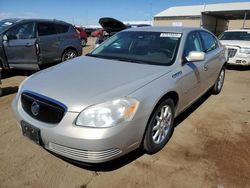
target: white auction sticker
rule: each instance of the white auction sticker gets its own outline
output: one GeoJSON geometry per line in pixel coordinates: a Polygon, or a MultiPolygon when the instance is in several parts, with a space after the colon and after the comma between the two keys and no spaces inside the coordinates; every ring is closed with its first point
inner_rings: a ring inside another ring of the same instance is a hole
{"type": "Polygon", "coordinates": [[[179,33],[162,33],[161,32],[160,37],[173,37],[180,38],[181,36],[181,34],[179,33]]]}

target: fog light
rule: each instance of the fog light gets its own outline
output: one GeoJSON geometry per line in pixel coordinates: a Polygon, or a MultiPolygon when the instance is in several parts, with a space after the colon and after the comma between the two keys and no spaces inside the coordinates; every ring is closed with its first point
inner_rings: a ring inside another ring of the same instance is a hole
{"type": "Polygon", "coordinates": [[[246,61],[244,60],[241,61],[243,62],[241,63],[246,64],[246,61]]]}

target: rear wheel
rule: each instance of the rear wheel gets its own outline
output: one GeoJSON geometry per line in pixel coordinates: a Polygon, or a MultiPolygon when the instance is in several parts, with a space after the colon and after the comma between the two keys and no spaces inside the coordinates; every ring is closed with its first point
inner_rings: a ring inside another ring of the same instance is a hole
{"type": "Polygon", "coordinates": [[[85,47],[87,43],[86,39],[81,39],[81,46],[84,47],[85,47]]]}
{"type": "Polygon", "coordinates": [[[169,99],[164,99],[156,108],[153,113],[149,121],[145,135],[143,142],[143,148],[147,153],[152,154],[157,152],[163,148],[166,144],[170,138],[174,130],[174,117],[175,115],[174,104],[173,100],[168,98],[169,99]]]}
{"type": "Polygon", "coordinates": [[[67,50],[63,53],[62,57],[62,61],[64,61],[75,58],[76,56],[77,58],[77,54],[75,50],[71,49],[67,50]]]}
{"type": "Polygon", "coordinates": [[[212,93],[215,94],[219,94],[221,91],[224,83],[225,75],[225,66],[223,66],[218,77],[214,86],[212,90],[212,93]]]}

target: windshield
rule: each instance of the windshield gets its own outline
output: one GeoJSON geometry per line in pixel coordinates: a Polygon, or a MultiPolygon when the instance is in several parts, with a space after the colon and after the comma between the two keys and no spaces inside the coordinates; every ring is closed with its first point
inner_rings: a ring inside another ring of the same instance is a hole
{"type": "Polygon", "coordinates": [[[250,41],[250,32],[242,31],[236,31],[234,32],[226,32],[222,33],[219,37],[220,40],[237,40],[250,41]]]}
{"type": "Polygon", "coordinates": [[[102,58],[120,60],[120,61],[138,63],[158,65],[166,65],[168,66],[174,63],[178,48],[181,35],[180,33],[157,32],[127,31],[118,33],[107,40],[97,48],[87,55],[102,58]]]}
{"type": "Polygon", "coordinates": [[[18,20],[11,20],[7,19],[9,20],[4,20],[0,21],[0,33],[1,33],[6,29],[10,27],[12,26],[10,25],[12,25],[18,20]]]}

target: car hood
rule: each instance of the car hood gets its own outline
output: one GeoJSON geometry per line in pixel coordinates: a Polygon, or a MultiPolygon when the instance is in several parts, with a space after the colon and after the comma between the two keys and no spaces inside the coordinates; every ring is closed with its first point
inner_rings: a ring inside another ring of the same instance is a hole
{"type": "Polygon", "coordinates": [[[170,72],[170,67],[141,64],[131,63],[97,58],[85,56],[76,58],[39,72],[30,77],[24,82],[20,91],[31,91],[60,102],[67,106],[68,111],[75,112],[79,112],[90,105],[100,103],[118,98],[127,96],[142,87],[165,74],[170,72]]]}
{"type": "Polygon", "coordinates": [[[127,28],[127,26],[123,23],[120,21],[113,18],[105,17],[99,19],[99,23],[107,33],[109,33],[118,32],[127,28]]]}
{"type": "Polygon", "coordinates": [[[250,48],[250,41],[235,40],[220,40],[221,43],[226,46],[235,46],[242,47],[246,47],[250,48]]]}

